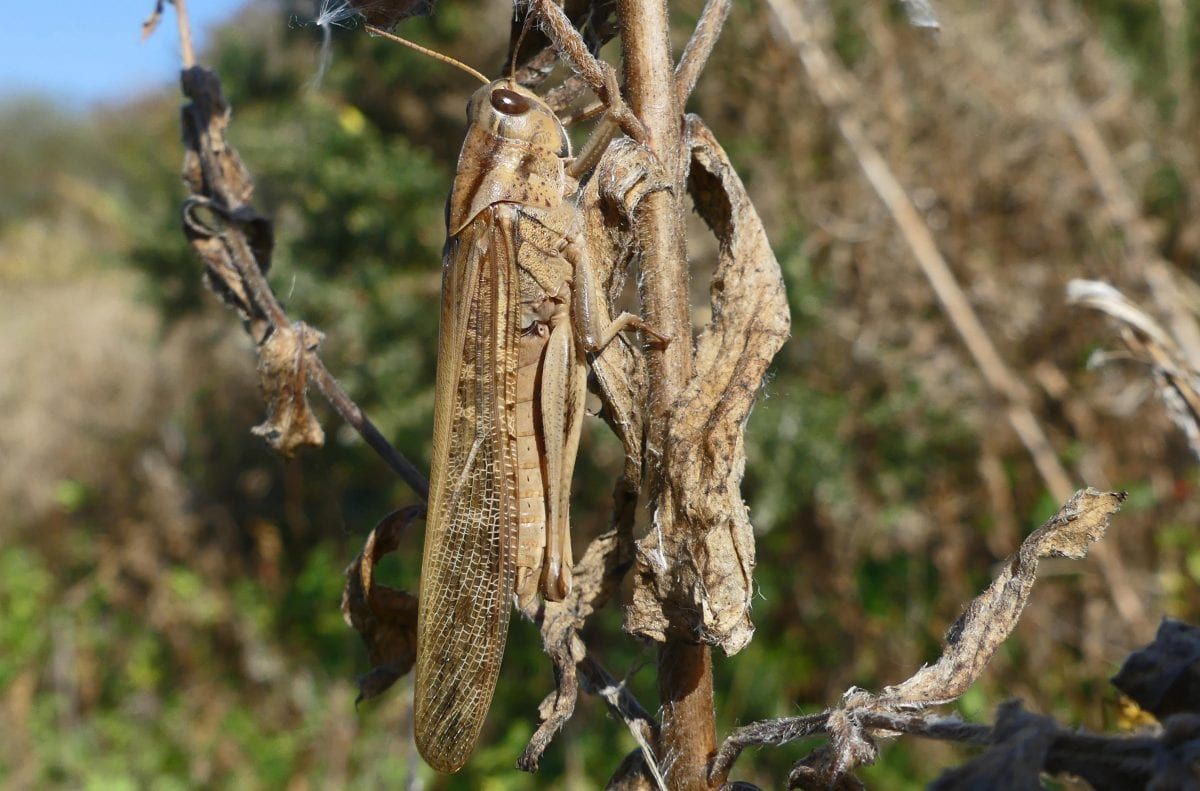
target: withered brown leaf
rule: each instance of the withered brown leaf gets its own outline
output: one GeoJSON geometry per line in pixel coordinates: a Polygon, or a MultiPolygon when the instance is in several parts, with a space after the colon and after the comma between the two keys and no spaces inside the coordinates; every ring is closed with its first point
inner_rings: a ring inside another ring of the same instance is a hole
{"type": "Polygon", "coordinates": [[[719,241],[718,264],[711,283],[713,319],[697,338],[693,378],[675,405],[665,449],[667,477],[654,520],[684,521],[689,529],[653,530],[638,543],[633,600],[626,612],[625,628],[632,633],[661,642],[671,635],[719,646],[729,655],[739,651],[754,635],[749,613],[753,587],[754,535],[740,490],[745,464],[744,427],[770,362],[789,334],[790,317],[781,271],[757,213],[724,150],[697,116],[687,117],[687,137],[692,156],[688,186],[698,211],[719,241]]]}
{"type": "Polygon", "coordinates": [[[316,350],[322,338],[322,334],[300,323],[289,326],[276,327],[259,349],[259,363],[260,383],[268,410],[267,420],[251,430],[256,435],[264,438],[279,452],[289,459],[299,449],[306,446],[319,447],[325,442],[323,430],[313,414],[307,399],[307,354],[316,350]]]}
{"type": "Polygon", "coordinates": [[[389,689],[394,682],[410,671],[415,661],[416,647],[417,598],[406,592],[374,582],[375,567],[385,555],[397,549],[402,537],[413,520],[423,513],[424,506],[410,506],[387,515],[370,533],[361,552],[346,570],[346,579],[341,608],[346,622],[360,634],[367,648],[372,669],[359,679],[360,690],[359,701],[374,698],[389,689]]]}

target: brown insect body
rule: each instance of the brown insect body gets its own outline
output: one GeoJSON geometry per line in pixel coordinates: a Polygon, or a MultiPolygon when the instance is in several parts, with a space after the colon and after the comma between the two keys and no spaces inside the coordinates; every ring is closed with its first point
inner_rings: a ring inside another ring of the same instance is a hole
{"type": "Polygon", "coordinates": [[[538,594],[555,601],[569,593],[572,561],[568,522],[569,488],[581,428],[586,371],[583,345],[596,346],[600,333],[577,333],[572,325],[591,311],[571,308],[578,291],[590,299],[591,288],[581,286],[579,250],[568,240],[577,233],[579,211],[568,198],[577,187],[564,171],[570,145],[559,119],[533,93],[504,80],[480,88],[468,106],[469,125],[448,207],[448,237],[444,257],[431,487],[421,582],[415,686],[415,739],[428,764],[444,772],[461,769],[474,747],[496,686],[514,593],[523,610],[534,603],[538,594]]]}

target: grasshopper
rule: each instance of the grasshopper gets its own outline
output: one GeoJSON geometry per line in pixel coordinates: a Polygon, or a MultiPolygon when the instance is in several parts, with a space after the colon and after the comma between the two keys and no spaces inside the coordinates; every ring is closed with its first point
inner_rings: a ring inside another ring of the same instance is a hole
{"type": "Polygon", "coordinates": [[[569,525],[570,484],[582,427],[588,354],[598,353],[624,329],[638,329],[662,343],[670,341],[629,312],[602,323],[600,288],[588,264],[577,180],[567,174],[572,147],[561,121],[538,96],[509,78],[490,82],[472,96],[466,112],[469,124],[447,206],[434,419],[433,455],[420,588],[415,679],[415,741],[426,762],[442,772],[458,771],[473,751],[495,690],[513,604],[530,613],[539,597],[560,602],[571,590],[572,552],[569,525]]]}

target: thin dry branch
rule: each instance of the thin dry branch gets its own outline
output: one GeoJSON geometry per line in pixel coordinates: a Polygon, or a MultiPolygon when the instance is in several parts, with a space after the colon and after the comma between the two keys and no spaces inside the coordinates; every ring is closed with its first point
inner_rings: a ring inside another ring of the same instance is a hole
{"type": "Polygon", "coordinates": [[[166,2],[171,2],[176,8],[177,12],[178,36],[180,45],[182,69],[188,69],[195,65],[195,59],[189,22],[186,6],[186,0],[156,0],[155,6],[149,17],[142,24],[142,38],[146,39],[153,34],[161,20],[166,2]]]}
{"type": "MultiPolygon", "coordinates": [[[[854,687],[846,692],[839,706],[817,714],[753,723],[735,730],[722,744],[710,767],[710,783],[722,783],[742,750],[751,745],[779,745],[804,737],[823,733],[829,735],[829,743],[804,759],[799,767],[799,780],[823,787],[834,787],[862,764],[873,762],[877,754],[876,740],[904,733],[947,732],[946,720],[919,718],[912,713],[959,698],[979,677],[990,659],[1016,626],[1035,581],[1039,560],[1046,557],[1084,558],[1090,546],[1103,536],[1126,494],[1117,492],[1103,493],[1089,488],[1076,493],[1056,514],[1022,543],[1017,553],[1008,559],[991,585],[968,605],[961,617],[948,629],[942,655],[936,663],[921,668],[909,679],[875,694],[854,687]]],[[[955,734],[969,734],[961,740],[977,741],[979,732],[951,720],[955,734]]]]}
{"type": "MultiPolygon", "coordinates": [[[[527,26],[537,16],[531,12],[521,16],[514,16],[510,38],[509,50],[505,62],[506,67],[515,60],[517,67],[515,74],[516,80],[527,87],[534,87],[545,81],[550,75],[559,61],[558,48],[552,43],[548,43],[529,56],[523,57],[515,51],[523,36],[526,40],[521,49],[532,48],[527,26]]],[[[598,57],[601,49],[616,36],[617,28],[611,17],[612,7],[611,0],[583,0],[564,4],[565,13],[573,20],[592,55],[598,57]]],[[[565,104],[557,105],[549,96],[557,94],[556,102],[568,95],[561,85],[545,98],[557,112],[579,97],[587,87],[587,83],[575,76],[572,96],[565,104]]]]}
{"type": "Polygon", "coordinates": [[[675,87],[678,107],[682,108],[694,90],[700,75],[714,48],[732,6],[732,0],[707,0],[704,9],[675,69],[675,87]]]}

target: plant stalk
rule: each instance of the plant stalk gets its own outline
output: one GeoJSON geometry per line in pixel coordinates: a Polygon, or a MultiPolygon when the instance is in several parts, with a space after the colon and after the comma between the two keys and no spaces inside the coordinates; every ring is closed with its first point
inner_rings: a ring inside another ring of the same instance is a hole
{"type": "MultiPolygon", "coordinates": [[[[681,139],[681,117],[672,61],[666,0],[618,0],[627,99],[631,109],[647,130],[649,148],[665,167],[673,189],[653,192],[645,198],[634,224],[642,249],[640,295],[646,320],[673,340],[664,348],[648,353],[649,382],[648,487],[657,523],[664,532],[687,530],[688,524],[674,520],[669,482],[671,471],[663,466],[663,451],[674,401],[683,392],[691,377],[693,349],[689,307],[689,274],[686,254],[683,198],[684,194],[685,153],[681,139]]],[[[662,721],[658,760],[665,771],[667,788],[685,791],[708,789],[707,764],[716,747],[710,648],[672,638],[660,646],[658,674],[662,721]]]]}

